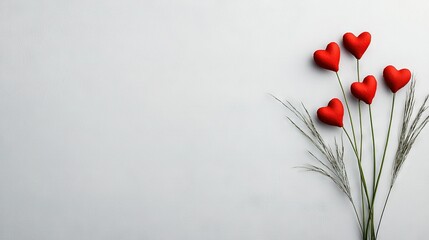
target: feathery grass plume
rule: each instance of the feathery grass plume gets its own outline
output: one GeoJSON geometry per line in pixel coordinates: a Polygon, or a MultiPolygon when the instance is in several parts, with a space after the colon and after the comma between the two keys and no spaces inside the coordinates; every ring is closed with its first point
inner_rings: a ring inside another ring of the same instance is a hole
{"type": "Polygon", "coordinates": [[[408,90],[404,106],[404,111],[402,121],[401,131],[399,141],[394,160],[391,183],[391,187],[393,187],[401,168],[409,153],[415,141],[421,132],[429,121],[429,115],[424,116],[428,107],[428,101],[429,95],[426,96],[413,120],[412,118],[415,102],[415,80],[413,79],[408,90]]]}
{"type": "Polygon", "coordinates": [[[271,96],[289,110],[297,119],[298,117],[300,123],[296,122],[288,116],[287,118],[293,126],[297,128],[301,134],[303,134],[318,150],[324,156],[325,160],[320,159],[316,154],[311,151],[308,151],[311,156],[321,165],[317,166],[310,163],[300,167],[306,170],[319,173],[331,179],[342,192],[345,193],[349,200],[353,203],[348,177],[343,159],[344,155],[343,139],[339,144],[335,139],[335,150],[332,149],[324,140],[317,129],[308,111],[305,106],[301,104],[303,110],[300,111],[288,101],[284,102],[273,95],[271,96]],[[299,125],[304,125],[305,129],[302,127],[299,125]]]}

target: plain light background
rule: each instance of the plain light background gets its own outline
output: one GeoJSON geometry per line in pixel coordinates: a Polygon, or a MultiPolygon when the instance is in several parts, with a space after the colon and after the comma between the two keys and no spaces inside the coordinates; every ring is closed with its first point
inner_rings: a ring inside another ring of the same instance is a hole
{"type": "MultiPolygon", "coordinates": [[[[388,64],[409,68],[416,74],[418,100],[429,92],[428,44],[429,40],[429,3],[423,1],[265,0],[211,0],[146,1],[130,0],[1,0],[0,8],[0,240],[103,240],[107,239],[180,240],[201,240],[360,239],[351,205],[332,183],[323,177],[293,168],[312,161],[306,151],[310,146],[286,120],[286,111],[267,94],[272,94],[295,103],[304,102],[313,113],[332,98],[341,96],[334,73],[317,69],[312,62],[312,53],[332,41],[340,42],[343,32],[372,32],[372,42],[361,63],[362,75],[373,74],[380,80],[374,107],[377,141],[381,147],[386,131],[391,97],[381,80],[382,69],[388,64]]],[[[425,130],[415,145],[393,191],[380,234],[380,240],[428,239],[429,165],[428,158],[429,130],[425,130]]],[[[397,110],[383,184],[388,181],[405,90],[398,94],[397,110]]],[[[346,86],[355,80],[355,61],[343,51],[339,72],[346,86]]],[[[356,165],[348,147],[347,163],[355,194],[356,165]]],[[[321,126],[326,138],[340,137],[341,131],[321,126]]],[[[368,122],[365,108],[365,127],[368,122]]]]}

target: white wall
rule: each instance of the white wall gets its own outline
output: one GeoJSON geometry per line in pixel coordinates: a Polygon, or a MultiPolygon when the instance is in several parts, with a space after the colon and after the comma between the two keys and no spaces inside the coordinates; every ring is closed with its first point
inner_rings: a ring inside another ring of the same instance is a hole
{"type": "MultiPolygon", "coordinates": [[[[384,66],[391,64],[412,69],[417,78],[419,100],[429,91],[428,45],[429,39],[429,2],[419,1],[272,0],[268,1],[230,0],[215,1],[195,0],[168,1],[108,0],[1,0],[0,8],[0,239],[5,240],[78,240],[131,239],[158,240],[195,240],[360,239],[352,208],[342,194],[325,178],[292,167],[312,161],[305,151],[310,145],[286,122],[284,109],[271,98],[268,93],[297,102],[303,101],[312,112],[340,93],[333,74],[316,69],[312,62],[312,51],[324,47],[330,41],[339,41],[345,31],[371,31],[373,42],[362,60],[362,72],[380,77],[384,66]]],[[[411,153],[391,197],[379,239],[427,239],[429,165],[428,158],[429,130],[426,130],[411,153]]],[[[389,93],[381,83],[374,103],[375,119],[379,145],[384,141],[389,107],[389,93]]],[[[340,72],[348,86],[356,74],[353,57],[343,54],[340,72]]],[[[348,166],[356,178],[355,164],[348,148],[348,166]]],[[[323,127],[323,131],[329,138],[341,132],[323,127]]],[[[393,126],[395,139],[398,128],[397,119],[393,126]]],[[[398,98],[402,101],[405,92],[401,91],[398,98]]],[[[389,153],[388,167],[392,159],[389,153]]]]}

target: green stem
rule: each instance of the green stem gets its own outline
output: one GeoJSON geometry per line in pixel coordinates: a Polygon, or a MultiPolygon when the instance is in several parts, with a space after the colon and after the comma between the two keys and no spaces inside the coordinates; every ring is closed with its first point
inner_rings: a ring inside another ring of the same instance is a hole
{"type": "Polygon", "coordinates": [[[338,72],[336,72],[336,75],[341,89],[346,106],[348,113],[352,130],[353,137],[355,149],[357,149],[357,143],[355,133],[353,121],[349,106],[347,98],[343,87],[342,82],[339,76],[338,72]]]}
{"type": "Polygon", "coordinates": [[[387,150],[391,129],[395,104],[395,101],[396,93],[394,93],[392,99],[391,109],[389,123],[387,135],[384,148],[381,164],[374,191],[374,197],[373,197],[375,200],[375,195],[377,191],[379,183],[383,168],[387,150]]]}
{"type": "MultiPolygon", "coordinates": [[[[362,159],[362,152],[363,146],[362,148],[363,140],[362,121],[361,102],[359,99],[358,104],[359,115],[360,135],[360,142],[359,155],[361,161],[362,159]]],[[[362,181],[360,185],[361,195],[362,219],[362,223],[365,227],[366,224],[365,223],[365,208],[364,197],[363,186],[362,181]]],[[[356,60],[357,64],[357,81],[360,82],[360,74],[359,59],[356,60]]],[[[363,233],[363,239],[365,239],[366,232],[364,230],[363,233]]]]}
{"type": "Polygon", "coordinates": [[[369,114],[370,118],[371,132],[372,138],[373,156],[373,180],[374,178],[373,185],[373,190],[375,193],[376,175],[376,148],[375,141],[374,128],[373,123],[372,110],[371,105],[368,105],[369,114]]]}
{"type": "Polygon", "coordinates": [[[367,202],[370,207],[370,203],[368,191],[366,181],[361,163],[357,150],[353,145],[352,139],[351,138],[349,134],[343,126],[342,128],[346,135],[353,149],[353,153],[354,152],[357,159],[360,176],[361,180],[363,184],[364,189],[367,202]]]}
{"type": "MultiPolygon", "coordinates": [[[[389,141],[393,116],[394,111],[395,101],[396,94],[394,92],[392,99],[392,101],[390,115],[388,130],[387,134],[382,158],[379,172],[377,178],[372,199],[371,204],[370,206],[373,206],[375,201],[376,196],[383,168],[386,155],[387,151],[387,148],[389,141]]],[[[373,234],[375,238],[376,236],[374,232],[374,222],[372,217],[371,219],[371,215],[373,215],[373,211],[372,207],[370,207],[370,215],[368,221],[372,219],[372,230],[373,230],[372,234],[373,234]]],[[[368,229],[368,224],[370,223],[367,223],[367,225],[366,229],[368,229]]]]}
{"type": "Polygon", "coordinates": [[[360,221],[359,215],[357,211],[356,205],[354,203],[352,199],[350,199],[350,201],[354,210],[359,226],[362,233],[363,233],[363,227],[360,221]]]}
{"type": "MultiPolygon", "coordinates": [[[[361,102],[359,99],[358,104],[359,115],[360,133],[360,153],[359,151],[360,160],[362,160],[362,149],[363,139],[362,122],[362,117],[361,106],[361,102]]],[[[359,60],[357,60],[357,72],[358,82],[360,82],[360,77],[359,64],[359,60]]]]}
{"type": "Polygon", "coordinates": [[[379,220],[377,229],[375,237],[376,236],[377,238],[379,231],[380,227],[382,219],[383,219],[384,214],[387,204],[388,201],[390,196],[391,192],[393,186],[392,185],[389,189],[389,190],[388,194],[384,203],[383,209],[379,220]]]}
{"type": "Polygon", "coordinates": [[[372,232],[374,232],[374,212],[373,210],[375,197],[376,191],[375,187],[376,188],[375,184],[376,180],[376,146],[375,139],[373,122],[372,111],[371,105],[368,105],[369,114],[370,118],[371,132],[372,138],[373,156],[373,197],[371,211],[370,213],[371,223],[372,232]]]}

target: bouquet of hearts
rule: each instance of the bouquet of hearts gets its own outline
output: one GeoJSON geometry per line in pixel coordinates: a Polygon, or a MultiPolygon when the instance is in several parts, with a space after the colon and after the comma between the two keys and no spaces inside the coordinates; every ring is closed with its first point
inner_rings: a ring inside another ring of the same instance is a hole
{"type": "Polygon", "coordinates": [[[339,74],[340,48],[338,44],[334,42],[329,43],[325,49],[315,51],[313,57],[317,66],[333,72],[341,90],[342,100],[335,98],[331,99],[327,105],[317,110],[317,117],[321,123],[342,129],[340,140],[335,139],[332,143],[328,143],[322,136],[316,127],[317,123],[304,105],[296,106],[290,102],[273,97],[283,104],[289,112],[288,119],[314,147],[309,153],[316,163],[301,166],[307,170],[321,174],[332,180],[335,184],[345,195],[350,202],[355,214],[361,234],[363,240],[376,240],[379,232],[384,212],[397,177],[413,145],[421,132],[429,121],[427,111],[429,94],[419,106],[415,106],[415,82],[410,71],[405,68],[400,70],[390,65],[384,68],[383,73],[384,84],[392,92],[391,96],[390,117],[387,126],[387,133],[381,146],[376,142],[371,105],[377,91],[378,81],[373,75],[366,76],[361,80],[359,64],[371,41],[371,34],[363,31],[358,37],[351,33],[343,34],[343,47],[356,58],[356,81],[350,84],[351,95],[347,93],[339,74]],[[392,121],[395,115],[395,105],[397,92],[409,84],[403,105],[403,111],[400,115],[400,131],[398,135],[396,151],[392,162],[390,180],[386,196],[380,200],[384,203],[380,209],[375,208],[382,174],[385,169],[386,154],[391,136],[392,121]],[[357,170],[360,176],[358,189],[353,195],[344,161],[343,132],[346,137],[346,141],[350,144],[351,154],[355,160],[357,170]],[[363,136],[363,121],[368,121],[371,135],[363,136]],[[371,159],[363,159],[363,150],[371,150],[371,159]],[[368,165],[373,167],[369,170],[363,168],[362,161],[373,161],[368,165]],[[347,111],[348,124],[344,125],[343,121],[344,111],[344,105],[347,111]],[[371,149],[364,149],[362,144],[366,141],[370,141],[371,149]],[[348,104],[352,101],[356,101],[356,106],[354,113],[348,104]],[[364,116],[363,111],[368,111],[368,114],[364,116]]]}

